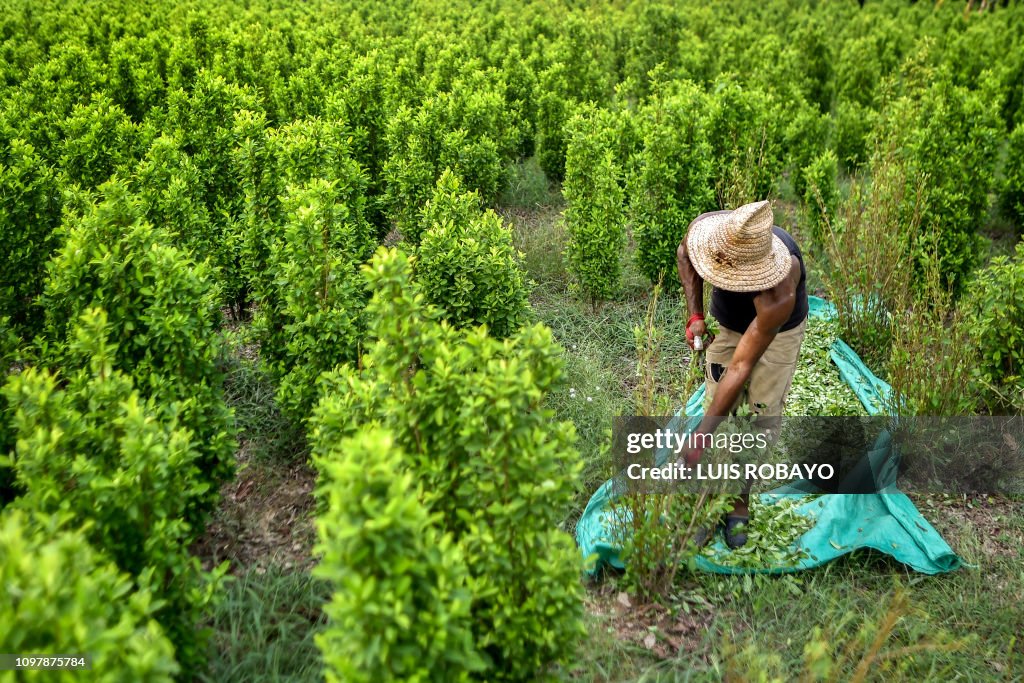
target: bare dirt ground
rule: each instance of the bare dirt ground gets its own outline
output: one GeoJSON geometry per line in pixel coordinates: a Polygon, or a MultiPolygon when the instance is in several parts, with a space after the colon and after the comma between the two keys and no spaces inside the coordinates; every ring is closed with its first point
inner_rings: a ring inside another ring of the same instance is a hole
{"type": "Polygon", "coordinates": [[[312,549],[315,539],[313,520],[315,474],[310,466],[304,463],[271,466],[251,461],[243,448],[239,454],[239,469],[236,478],[222,488],[220,508],[208,525],[206,533],[193,549],[207,568],[229,559],[234,575],[253,568],[259,571],[273,565],[288,569],[307,570],[314,564],[312,549]]]}
{"type": "Polygon", "coordinates": [[[917,507],[956,552],[963,555],[969,550],[976,551],[980,558],[967,557],[968,561],[984,558],[1018,558],[1024,547],[1024,529],[1020,525],[1019,518],[1024,506],[1024,500],[1014,499],[1004,496],[985,496],[970,498],[947,496],[910,496],[917,507]]]}
{"type": "Polygon", "coordinates": [[[673,659],[685,654],[696,654],[706,659],[710,653],[705,651],[704,636],[713,619],[712,613],[708,606],[694,605],[689,610],[673,609],[654,603],[641,604],[624,592],[618,591],[607,581],[587,591],[586,610],[605,623],[619,641],[649,650],[657,659],[673,659]]]}

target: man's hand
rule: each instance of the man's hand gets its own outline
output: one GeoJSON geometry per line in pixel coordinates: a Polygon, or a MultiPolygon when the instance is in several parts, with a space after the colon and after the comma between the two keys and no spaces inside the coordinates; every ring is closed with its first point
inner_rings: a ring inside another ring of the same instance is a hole
{"type": "Polygon", "coordinates": [[[704,320],[697,319],[692,321],[686,328],[686,335],[687,341],[691,349],[694,349],[694,341],[695,337],[699,337],[704,338],[707,334],[706,324],[704,320]]]}
{"type": "Polygon", "coordinates": [[[684,454],[683,459],[687,465],[692,467],[694,465],[699,461],[703,454],[704,449],[702,445],[688,450],[684,454]]]}
{"type": "Polygon", "coordinates": [[[694,336],[704,336],[707,332],[703,317],[703,305],[704,283],[689,259],[687,249],[685,236],[677,248],[677,268],[680,282],[683,287],[686,301],[686,309],[691,315],[686,327],[686,337],[690,348],[694,349],[694,336]]]}
{"type": "Polygon", "coordinates": [[[691,467],[692,467],[699,461],[703,454],[704,450],[704,446],[703,445],[683,450],[675,462],[691,467]]]}

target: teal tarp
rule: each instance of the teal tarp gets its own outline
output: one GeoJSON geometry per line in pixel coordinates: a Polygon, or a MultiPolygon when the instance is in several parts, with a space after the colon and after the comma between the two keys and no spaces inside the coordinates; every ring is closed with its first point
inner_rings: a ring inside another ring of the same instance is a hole
{"type": "MultiPolygon", "coordinates": [[[[919,572],[933,574],[955,570],[962,565],[962,561],[903,493],[894,486],[895,459],[891,457],[888,432],[883,432],[870,453],[865,454],[864,464],[878,473],[886,467],[893,482],[878,494],[830,494],[808,499],[797,510],[816,519],[814,526],[794,542],[794,546],[808,552],[797,564],[777,567],[741,568],[719,565],[702,556],[697,557],[697,568],[718,573],[777,573],[797,571],[818,566],[859,548],[872,548],[889,555],[919,572]]],[[[576,527],[576,538],[584,557],[596,557],[592,573],[603,564],[624,569],[613,531],[614,520],[610,510],[613,482],[609,479],[593,494],[576,527]]],[[[852,388],[869,414],[880,414],[892,388],[873,374],[845,342],[837,340],[829,352],[844,381],[852,388]]],[[[695,428],[703,411],[704,388],[702,384],[677,414],[672,426],[678,432],[686,421],[686,430],[695,428]]],[[[762,503],[770,504],[784,496],[803,498],[808,496],[787,486],[760,495],[762,503]]],[[[828,302],[817,297],[810,297],[810,316],[831,318],[835,311],[828,302]]],[[[716,550],[726,551],[720,539],[716,550]]],[[[878,474],[883,482],[886,475],[878,474]]]]}

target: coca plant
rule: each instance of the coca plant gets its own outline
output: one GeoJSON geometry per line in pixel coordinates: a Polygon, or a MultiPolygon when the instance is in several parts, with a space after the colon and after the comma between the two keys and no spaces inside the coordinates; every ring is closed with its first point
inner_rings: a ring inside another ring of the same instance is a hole
{"type": "Polygon", "coordinates": [[[305,186],[292,187],[284,197],[285,223],[282,238],[271,249],[270,266],[278,296],[259,311],[257,322],[264,342],[261,352],[280,381],[278,400],[284,414],[297,426],[307,417],[316,400],[316,381],[321,372],[333,369],[336,365],[356,360],[363,329],[362,311],[367,299],[358,268],[369,258],[375,245],[373,230],[363,215],[362,178],[357,172],[346,187],[341,181],[314,180],[305,186]]]}
{"type": "Polygon", "coordinates": [[[714,161],[707,133],[709,105],[707,96],[694,84],[682,83],[674,94],[655,98],[641,111],[643,133],[643,148],[638,154],[638,167],[628,189],[633,233],[637,244],[636,259],[639,270],[653,282],[675,277],[675,250],[685,234],[690,221],[699,214],[716,208],[713,186],[714,161]]]}
{"type": "Polygon", "coordinates": [[[66,242],[49,265],[49,277],[44,294],[45,330],[40,339],[42,362],[67,374],[88,366],[88,359],[75,351],[74,331],[82,314],[100,308],[108,320],[111,367],[130,376],[143,398],[152,400],[191,431],[200,453],[198,465],[206,483],[195,497],[188,496],[188,523],[200,525],[217,500],[219,486],[233,473],[234,419],[224,400],[221,361],[224,353],[218,292],[208,263],[195,263],[186,253],[171,245],[168,234],[145,221],[141,201],[129,192],[125,184],[116,178],[100,187],[103,198],[80,214],[68,216],[66,242]]]}
{"type": "Polygon", "coordinates": [[[613,139],[603,132],[608,130],[607,117],[593,111],[573,117],[567,127],[569,140],[566,159],[566,176],[562,189],[567,203],[565,217],[569,238],[566,254],[567,268],[573,279],[573,287],[594,305],[615,296],[621,286],[622,256],[626,238],[626,221],[624,203],[624,191],[620,183],[622,171],[616,160],[613,139]]]}
{"type": "Polygon", "coordinates": [[[41,318],[33,305],[44,287],[46,263],[60,242],[55,231],[61,220],[62,201],[58,173],[43,161],[30,144],[16,139],[3,146],[3,155],[0,159],[0,191],[5,199],[0,205],[0,317],[9,317],[9,323],[27,338],[39,331],[41,318]]]}
{"type": "Polygon", "coordinates": [[[72,326],[66,352],[79,363],[68,363],[61,375],[32,366],[11,377],[3,391],[10,405],[16,445],[13,454],[13,470],[18,496],[9,507],[62,516],[83,528],[85,537],[131,577],[136,587],[153,593],[153,613],[174,646],[175,657],[185,671],[194,673],[205,659],[206,633],[198,625],[212,601],[225,565],[208,574],[188,549],[202,529],[192,522],[196,510],[210,499],[211,483],[205,474],[203,444],[188,426],[191,399],[169,403],[141,396],[136,387],[168,382],[154,375],[136,380],[118,368],[120,352],[115,326],[99,308],[85,311],[72,326]]]}
{"type": "MultiPolygon", "coordinates": [[[[180,670],[174,658],[174,648],[153,616],[158,602],[149,590],[135,587],[130,577],[119,570],[104,553],[93,548],[80,531],[69,529],[66,517],[26,513],[21,510],[0,511],[0,581],[11,598],[0,603],[0,620],[5,626],[0,635],[0,648],[13,653],[48,653],[87,654],[90,658],[90,678],[100,681],[130,680],[145,683],[170,683],[180,670]]],[[[68,671],[66,681],[81,675],[81,671],[68,671]]]]}
{"type": "Polygon", "coordinates": [[[366,426],[353,437],[337,442],[318,441],[316,463],[320,473],[318,493],[324,507],[316,522],[320,541],[317,550],[322,559],[314,573],[332,583],[336,591],[325,609],[331,623],[316,639],[323,655],[327,680],[333,683],[415,680],[441,683],[468,681],[471,673],[483,669],[483,661],[474,647],[466,566],[460,549],[435,524],[435,519],[421,501],[423,488],[403,466],[405,455],[386,431],[366,426]]]}
{"type": "Polygon", "coordinates": [[[477,193],[465,191],[457,176],[446,168],[438,182],[434,194],[424,208],[420,222],[421,236],[414,267],[414,276],[427,301],[442,310],[445,318],[456,328],[485,324],[493,336],[506,337],[514,333],[528,318],[527,278],[520,264],[510,231],[492,210],[482,211],[477,193]]]}
{"type": "Polygon", "coordinates": [[[441,314],[427,303],[412,279],[410,259],[398,252],[381,248],[364,271],[373,296],[367,310],[371,343],[357,370],[345,365],[322,379],[323,396],[310,423],[315,456],[371,422],[391,432],[395,447],[405,452],[404,467],[423,486],[419,501],[430,511],[441,534],[450,534],[466,561],[473,640],[486,665],[477,680],[533,681],[552,674],[552,666],[567,661],[583,632],[579,554],[570,536],[556,528],[571,500],[580,467],[572,424],[554,421],[544,399],[560,378],[560,354],[547,327],[529,326],[504,342],[491,338],[482,327],[459,330],[439,321],[441,314]]]}

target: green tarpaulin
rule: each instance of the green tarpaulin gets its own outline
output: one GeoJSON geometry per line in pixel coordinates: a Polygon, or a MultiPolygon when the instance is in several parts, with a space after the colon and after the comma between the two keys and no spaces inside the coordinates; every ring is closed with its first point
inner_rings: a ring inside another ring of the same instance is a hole
{"type": "MultiPolygon", "coordinates": [[[[895,488],[895,459],[890,457],[888,434],[883,431],[871,452],[865,454],[864,465],[871,467],[882,481],[888,480],[882,470],[888,468],[890,484],[877,494],[828,494],[811,497],[788,486],[760,494],[762,503],[771,504],[783,496],[808,499],[796,510],[814,518],[814,526],[794,542],[795,549],[805,550],[797,564],[756,568],[721,566],[703,556],[698,556],[696,566],[702,570],[720,573],[777,573],[797,571],[820,565],[859,548],[872,548],[889,555],[919,572],[930,574],[952,571],[962,565],[962,561],[903,493],[895,488]]],[[[613,492],[613,480],[608,480],[594,493],[576,526],[576,540],[585,558],[597,558],[590,571],[596,571],[604,564],[624,569],[614,531],[614,519],[610,508],[613,492]]],[[[869,414],[881,414],[891,388],[872,373],[846,343],[838,339],[829,352],[843,379],[854,391],[869,414]]],[[[703,411],[704,386],[700,386],[677,414],[672,427],[676,431],[694,429],[703,411]]],[[[810,316],[831,317],[835,312],[829,303],[817,297],[810,297],[810,316]]],[[[721,540],[716,540],[716,552],[727,552],[721,540]]]]}

